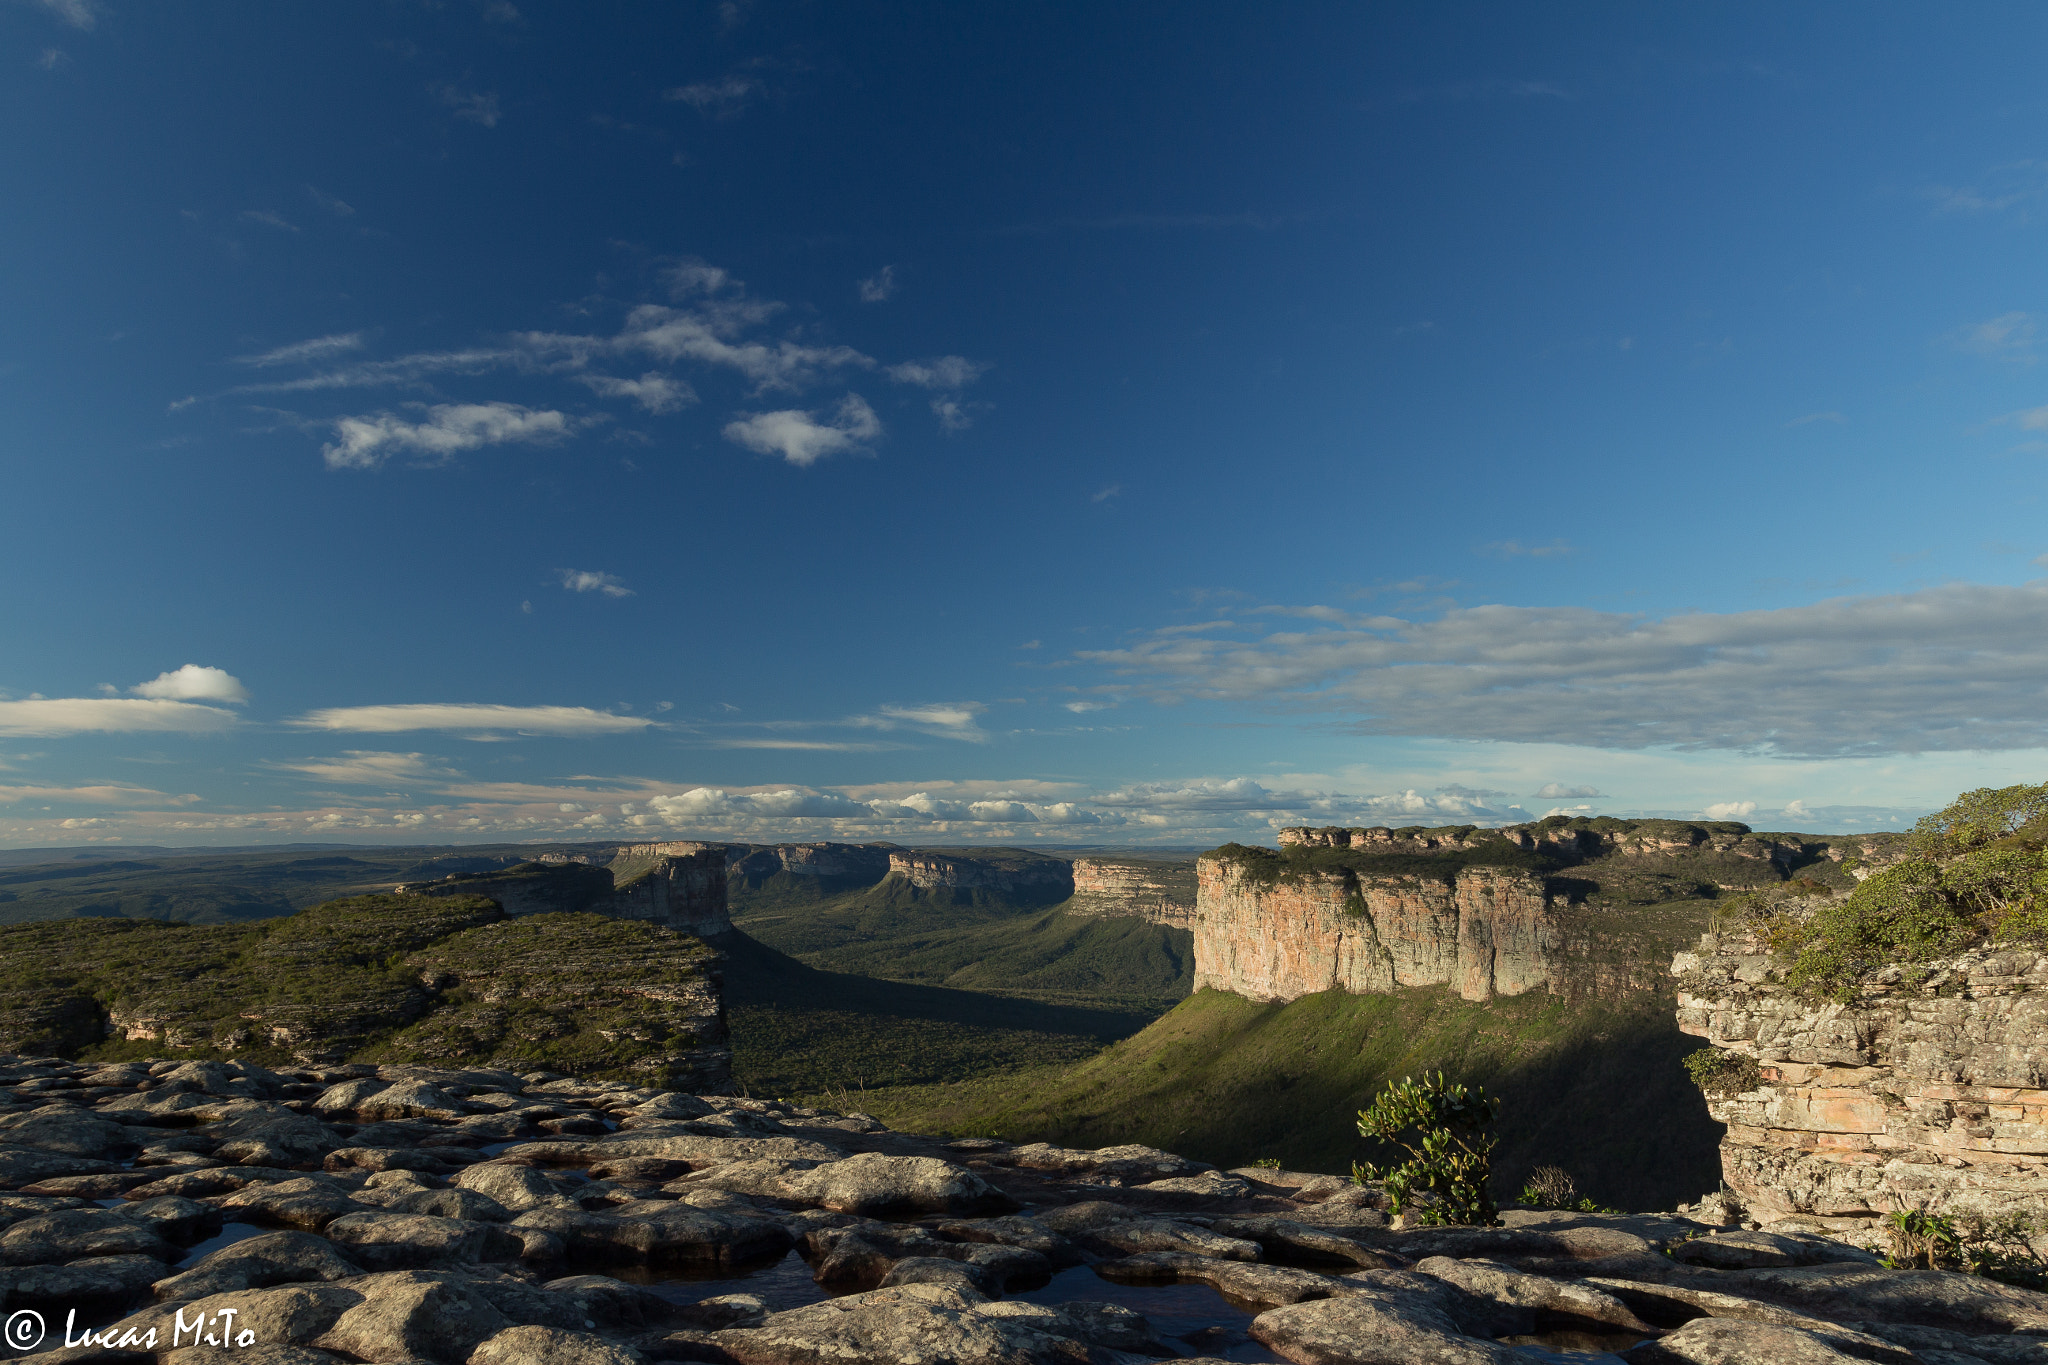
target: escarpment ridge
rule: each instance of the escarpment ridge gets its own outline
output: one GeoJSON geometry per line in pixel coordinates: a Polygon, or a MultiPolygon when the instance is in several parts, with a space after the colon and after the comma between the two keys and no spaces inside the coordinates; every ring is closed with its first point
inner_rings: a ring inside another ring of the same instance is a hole
{"type": "Polygon", "coordinates": [[[1230,844],[1199,859],[1194,916],[1196,983],[1264,1000],[1287,1000],[1330,989],[1372,994],[1402,987],[1448,985],[1469,1001],[1532,991],[1612,997],[1669,989],[1662,972],[1671,952],[1703,930],[1711,899],[1725,889],[1779,884],[1796,876],[1849,884],[1840,861],[1863,850],[1862,842],[1783,834],[1756,834],[1740,823],[1555,818],[1508,828],[1287,828],[1279,832],[1279,851],[1230,844]]]}

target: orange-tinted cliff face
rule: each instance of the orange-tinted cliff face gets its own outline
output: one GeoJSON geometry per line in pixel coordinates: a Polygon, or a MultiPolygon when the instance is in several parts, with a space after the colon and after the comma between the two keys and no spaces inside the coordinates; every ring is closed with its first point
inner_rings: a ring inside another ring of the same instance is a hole
{"type": "Polygon", "coordinates": [[[1237,863],[1206,855],[1197,864],[1197,905],[1193,920],[1197,989],[1207,986],[1263,1000],[1284,1000],[1335,988],[1360,993],[1388,992],[1399,986],[1452,985],[1467,999],[1477,1000],[1544,987],[1561,990],[1560,954],[1563,930],[1541,878],[1519,870],[1484,867],[1463,869],[1450,880],[1411,876],[1359,877],[1341,872],[1306,871],[1264,884],[1237,863]]]}

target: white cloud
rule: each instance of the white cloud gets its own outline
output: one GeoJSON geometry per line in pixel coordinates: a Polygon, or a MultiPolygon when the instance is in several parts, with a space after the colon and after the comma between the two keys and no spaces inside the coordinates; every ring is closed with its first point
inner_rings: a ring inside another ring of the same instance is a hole
{"type": "Polygon", "coordinates": [[[273,766],[327,782],[348,785],[373,785],[377,786],[444,781],[459,776],[454,772],[433,766],[425,754],[376,751],[348,750],[335,758],[306,760],[296,763],[280,763],[273,766]]]}
{"type": "Polygon", "coordinates": [[[451,84],[442,84],[432,88],[437,98],[453,112],[454,117],[493,129],[501,119],[501,113],[498,96],[492,92],[465,92],[451,84]]]}
{"type": "Polygon", "coordinates": [[[1078,700],[1068,702],[1063,704],[1065,709],[1072,713],[1081,714],[1112,708],[1117,704],[1113,701],[1101,700],[1078,700]]]}
{"type": "Polygon", "coordinates": [[[649,719],[612,714],[579,707],[549,706],[507,706],[483,704],[392,704],[317,710],[288,722],[298,728],[359,733],[394,733],[429,730],[483,732],[513,731],[520,734],[576,737],[638,732],[656,724],[649,719]]]}
{"type": "Polygon", "coordinates": [[[123,784],[102,784],[71,787],[57,787],[22,785],[14,786],[0,785],[0,804],[16,804],[27,801],[61,804],[126,805],[138,803],[180,802],[182,798],[174,798],[153,789],[123,784]]]}
{"type": "Polygon", "coordinates": [[[885,706],[878,708],[877,714],[851,717],[846,723],[854,726],[887,730],[908,729],[934,736],[984,743],[989,736],[978,727],[978,719],[988,708],[977,701],[907,707],[885,706]]]}
{"type": "Polygon", "coordinates": [[[723,435],[730,441],[762,454],[779,455],[795,466],[806,467],[831,454],[856,451],[881,433],[881,424],[871,408],[858,394],[848,394],[830,419],[822,420],[812,411],[787,410],[747,415],[724,426],[723,435]]]}
{"type": "Polygon", "coordinates": [[[250,355],[234,357],[234,363],[258,367],[323,362],[360,349],[363,345],[362,332],[351,332],[314,338],[250,355]]]}
{"type": "Polygon", "coordinates": [[[571,420],[559,411],[537,410],[506,402],[438,404],[427,409],[427,421],[412,423],[387,411],[365,416],[339,418],[334,423],[337,439],[322,449],[329,468],[373,469],[398,451],[413,450],[441,463],[460,451],[509,442],[547,442],[567,436],[574,429],[571,420]]]}
{"type": "Polygon", "coordinates": [[[280,230],[298,233],[301,229],[278,213],[271,210],[246,210],[240,216],[243,220],[253,222],[280,230]]]}
{"type": "Polygon", "coordinates": [[[875,303],[887,301],[893,294],[897,288],[892,265],[884,265],[875,275],[859,282],[858,290],[860,299],[864,302],[875,303]]]}
{"type": "Polygon", "coordinates": [[[636,379],[626,379],[600,374],[579,375],[578,380],[590,387],[601,396],[631,399],[647,412],[659,415],[672,413],[697,402],[699,398],[691,385],[655,371],[648,371],[636,379]]]}
{"type": "Polygon", "coordinates": [[[85,698],[48,699],[34,698],[20,701],[0,701],[0,735],[53,737],[85,733],[118,733],[163,732],[206,733],[228,729],[236,723],[233,714],[215,707],[177,700],[85,698]]]}
{"type": "Polygon", "coordinates": [[[608,597],[621,598],[633,595],[633,590],[628,588],[616,577],[606,573],[567,569],[561,570],[563,587],[569,591],[579,593],[597,591],[608,597]]]}
{"type": "Polygon", "coordinates": [[[55,71],[67,63],[69,59],[61,49],[53,48],[48,48],[43,50],[37,59],[36,63],[39,68],[48,71],[55,71]]]}
{"type": "Polygon", "coordinates": [[[1533,793],[1534,798],[1549,799],[1572,799],[1595,798],[1605,795],[1593,786],[1570,786],[1556,782],[1549,782],[1533,793]]]}
{"type": "Polygon", "coordinates": [[[63,22],[81,30],[89,31],[95,27],[98,16],[98,6],[90,0],[34,0],[37,4],[63,22]]]}
{"type": "Polygon", "coordinates": [[[160,674],[157,678],[129,689],[135,695],[148,698],[188,701],[216,701],[240,704],[249,701],[249,695],[241,682],[224,670],[187,663],[176,670],[160,674]]]}
{"type": "Polygon", "coordinates": [[[931,389],[957,390],[969,386],[991,367],[987,363],[973,361],[957,355],[948,355],[921,361],[913,361],[887,366],[884,372],[895,382],[931,389]]]}
{"type": "Polygon", "coordinates": [[[2030,364],[2034,360],[2033,350],[2037,340],[2036,325],[2028,313],[2013,311],[1979,323],[1960,328],[1950,334],[1950,340],[1958,349],[1995,358],[2030,364]]]}
{"type": "Polygon", "coordinates": [[[1360,616],[1353,625],[1277,633],[1254,639],[1158,635],[1131,648],[1083,653],[1161,700],[1186,696],[1263,702],[1283,711],[1349,715],[1358,732],[1625,748],[1726,749],[1815,758],[1944,750],[2007,750],[2048,744],[2048,583],[2018,587],[1954,584],[1906,594],[1838,599],[1778,610],[1649,618],[1580,608],[1481,607],[1449,610],[1433,621],[1360,616]]]}
{"type": "Polygon", "coordinates": [[[594,346],[615,351],[639,351],[669,362],[685,358],[736,370],[762,389],[796,389],[817,382],[826,371],[848,367],[871,368],[875,361],[847,345],[809,346],[786,340],[774,344],[736,339],[779,309],[780,305],[739,301],[702,304],[688,310],[647,303],[631,310],[619,335],[604,340],[533,333],[527,340],[538,345],[552,343],[572,350],[594,346]]]}
{"type": "Polygon", "coordinates": [[[1702,813],[1707,819],[1721,821],[1739,821],[1745,819],[1756,811],[1758,803],[1754,801],[1730,801],[1710,804],[1704,807],[1702,813]]]}
{"type": "Polygon", "coordinates": [[[696,83],[670,89],[664,92],[663,98],[669,101],[686,103],[699,112],[723,119],[737,116],[753,96],[765,89],[760,80],[742,74],[731,74],[715,81],[696,83]]]}
{"type": "Polygon", "coordinates": [[[968,405],[951,398],[940,397],[930,400],[930,409],[938,420],[942,430],[949,432],[961,431],[970,427],[973,421],[972,409],[980,405],[968,405]]]}
{"type": "Polygon", "coordinates": [[[1120,495],[1121,491],[1121,484],[1109,484],[1090,496],[1090,502],[1101,503],[1120,495]]]}

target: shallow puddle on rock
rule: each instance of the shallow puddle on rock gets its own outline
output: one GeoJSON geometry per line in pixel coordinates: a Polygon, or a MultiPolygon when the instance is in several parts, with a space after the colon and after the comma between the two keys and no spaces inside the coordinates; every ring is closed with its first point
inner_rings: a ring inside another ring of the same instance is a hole
{"type": "Polygon", "coordinates": [[[1605,1333],[1562,1329],[1503,1338],[1502,1342],[1530,1355],[1533,1361],[1553,1362],[1557,1365],[1625,1365],[1618,1353],[1626,1350],[1645,1339],[1632,1333],[1605,1333]]]}
{"type": "Polygon", "coordinates": [[[812,1269],[793,1249],[780,1260],[742,1271],[716,1271],[698,1275],[679,1273],[671,1268],[656,1269],[611,1265],[595,1272],[642,1285],[680,1305],[728,1294],[751,1294],[760,1297],[771,1311],[785,1311],[834,1297],[812,1279],[812,1269]]]}
{"type": "Polygon", "coordinates": [[[277,1230],[271,1228],[240,1222],[225,1222],[221,1232],[190,1247],[182,1258],[173,1265],[173,1271],[179,1271],[189,1269],[205,1256],[228,1245],[277,1230]]]}

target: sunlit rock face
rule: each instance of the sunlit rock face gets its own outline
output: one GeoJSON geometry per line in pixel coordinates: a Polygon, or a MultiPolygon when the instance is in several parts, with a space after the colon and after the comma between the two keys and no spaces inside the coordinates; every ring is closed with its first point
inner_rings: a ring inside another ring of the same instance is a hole
{"type": "Polygon", "coordinates": [[[1466,868],[1443,880],[1422,876],[1362,877],[1339,871],[1306,871],[1271,882],[1258,881],[1236,862],[1205,855],[1197,864],[1197,900],[1193,921],[1197,990],[1207,986],[1263,1000],[1284,1000],[1331,989],[1374,994],[1405,986],[1452,985],[1469,1001],[1542,988],[1565,990],[1561,958],[1564,928],[1541,878],[1516,869],[1466,868]]]}
{"type": "Polygon", "coordinates": [[[437,881],[398,886],[396,893],[432,896],[482,896],[494,900],[511,916],[582,912],[643,921],[701,936],[724,934],[732,928],[727,908],[726,855],[721,846],[677,843],[626,846],[607,868],[576,861],[538,861],[496,871],[460,874],[437,881]]]}
{"type": "Polygon", "coordinates": [[[1845,1003],[1799,997],[1782,986],[1764,944],[1746,934],[1710,934],[1674,960],[1680,1029],[1757,1066],[1726,1094],[1709,1093],[1710,1113],[1728,1127],[1721,1149],[1726,1182],[1755,1218],[1807,1215],[1844,1228],[1908,1206],[1949,1214],[1992,1214],[2048,1206],[2048,957],[2024,948],[1977,951],[1939,962],[1917,983],[1888,968],[1845,1003]]]}
{"type": "Polygon", "coordinates": [[[920,889],[981,890],[1007,895],[1033,895],[1043,898],[1064,899],[1072,893],[1074,881],[1072,866],[1063,859],[1041,858],[1017,859],[987,859],[900,849],[889,854],[889,872],[920,889]]]}
{"type": "Polygon", "coordinates": [[[1193,928],[1195,882],[1190,868],[1183,864],[1079,858],[1072,862],[1073,896],[1068,908],[1071,913],[1093,916],[1134,916],[1177,928],[1193,928]]]}

